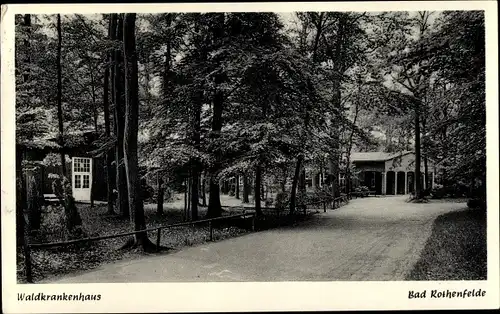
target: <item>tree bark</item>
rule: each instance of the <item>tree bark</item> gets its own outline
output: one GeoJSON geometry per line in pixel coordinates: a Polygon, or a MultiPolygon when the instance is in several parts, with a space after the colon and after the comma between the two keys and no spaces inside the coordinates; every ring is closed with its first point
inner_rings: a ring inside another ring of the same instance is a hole
{"type": "Polygon", "coordinates": [[[25,226],[24,213],[26,206],[26,186],[22,164],[24,156],[24,148],[16,145],[16,187],[17,185],[16,194],[16,224],[17,246],[21,246],[24,242],[24,230],[25,226]]]}
{"type": "MultiPolygon", "coordinates": [[[[123,162],[124,156],[123,148],[124,142],[125,111],[124,110],[124,91],[123,53],[121,49],[116,49],[114,55],[114,94],[115,107],[114,111],[115,119],[115,132],[117,140],[117,144],[115,150],[116,176],[117,204],[118,211],[122,217],[127,219],[130,218],[128,192],[125,166],[123,162]]],[[[123,17],[121,14],[115,18],[117,18],[117,33],[115,39],[122,41],[123,39],[123,17]]]]}
{"type": "MultiPolygon", "coordinates": [[[[218,217],[222,215],[222,210],[220,198],[219,185],[218,181],[216,177],[220,161],[222,157],[220,152],[215,152],[215,166],[211,168],[210,179],[210,194],[207,212],[207,217],[211,218],[214,217],[218,217]]],[[[222,117],[224,102],[223,90],[218,87],[223,81],[225,75],[221,73],[215,76],[215,82],[216,90],[213,99],[212,137],[215,142],[220,137],[220,133],[222,126],[222,117]]],[[[215,47],[220,46],[224,36],[224,29],[225,13],[215,13],[215,23],[212,30],[213,32],[213,42],[215,47]]]]}
{"type": "MultiPolygon", "coordinates": [[[[427,151],[427,141],[425,140],[424,142],[423,148],[424,162],[424,187],[426,191],[429,187],[429,175],[427,151]]],[[[424,117],[422,120],[422,133],[425,135],[424,138],[425,139],[426,139],[426,120],[424,117]]]]}
{"type": "Polygon", "coordinates": [[[249,203],[249,192],[248,179],[246,174],[243,174],[243,203],[249,203]]]}
{"type": "Polygon", "coordinates": [[[304,157],[301,153],[298,158],[297,158],[294,175],[292,182],[291,192],[290,199],[290,210],[289,214],[291,215],[295,213],[296,206],[296,202],[297,188],[300,174],[303,161],[304,157]]]}
{"type": "MultiPolygon", "coordinates": [[[[107,139],[111,138],[111,123],[110,119],[109,98],[109,91],[110,67],[113,61],[112,54],[108,53],[108,60],[109,64],[105,68],[104,76],[103,97],[103,105],[105,128],[105,132],[107,139]]],[[[107,188],[107,214],[111,215],[115,214],[113,206],[113,180],[112,163],[113,157],[112,153],[109,149],[106,153],[106,174],[107,182],[106,180],[107,188]]],[[[116,34],[116,15],[112,14],[110,17],[108,33],[109,40],[114,39],[114,34],[116,34]]]]}
{"type": "MultiPolygon", "coordinates": [[[[209,201],[207,213],[207,217],[211,218],[218,217],[222,215],[222,209],[220,199],[220,189],[218,180],[216,177],[217,166],[214,166],[211,172],[210,176],[209,197],[209,201]]],[[[214,100],[213,113],[212,130],[214,139],[217,139],[220,135],[219,133],[222,127],[222,108],[223,102],[222,93],[220,90],[216,95],[214,100]]],[[[217,152],[216,163],[220,162],[221,156],[217,152]]]]}
{"type": "Polygon", "coordinates": [[[57,13],[57,32],[58,36],[57,55],[57,115],[58,119],[59,139],[60,146],[61,170],[63,176],[66,176],[66,164],[65,160],[64,139],[63,113],[62,108],[62,66],[61,62],[62,42],[61,15],[57,13]]]}
{"type": "Polygon", "coordinates": [[[191,208],[191,204],[192,186],[192,181],[190,176],[189,174],[187,181],[187,189],[188,187],[187,196],[187,200],[188,198],[187,205],[187,209],[186,211],[188,217],[189,215],[189,219],[187,220],[192,220],[191,211],[190,213],[191,208]]]}
{"type": "Polygon", "coordinates": [[[41,219],[41,209],[42,205],[43,195],[40,195],[40,174],[39,169],[33,167],[26,171],[27,183],[27,207],[29,224],[31,231],[29,232],[40,229],[41,219]]]}
{"type": "Polygon", "coordinates": [[[187,212],[188,208],[188,185],[189,183],[187,179],[186,178],[182,181],[184,181],[184,188],[185,186],[184,193],[184,216],[184,221],[187,221],[188,216],[187,212]]]}
{"type": "MultiPolygon", "coordinates": [[[[351,188],[351,170],[350,159],[353,143],[354,133],[359,112],[359,106],[358,99],[356,99],[355,106],[355,114],[354,116],[352,130],[349,137],[348,147],[347,151],[346,162],[345,174],[346,190],[346,194],[349,195],[351,188]]],[[[360,91],[359,86],[358,85],[358,95],[360,91]]]]}
{"type": "Polygon", "coordinates": [[[235,195],[237,199],[240,199],[240,188],[239,179],[239,175],[236,175],[235,190],[235,195]]]}
{"type": "Polygon", "coordinates": [[[419,106],[417,103],[415,107],[414,132],[415,130],[415,188],[415,199],[422,199],[421,178],[421,157],[420,134],[420,117],[419,106]]]}
{"type": "Polygon", "coordinates": [[[164,201],[164,189],[163,187],[164,181],[159,171],[157,174],[157,215],[160,216],[164,215],[163,205],[164,201]]]}
{"type": "MultiPolygon", "coordinates": [[[[191,143],[196,150],[199,150],[200,146],[201,132],[201,113],[203,102],[203,93],[202,86],[198,86],[195,91],[195,98],[193,104],[194,105],[192,113],[191,122],[191,143]]],[[[199,188],[200,168],[200,161],[196,158],[191,158],[191,214],[192,220],[198,220],[198,211],[199,193],[198,186],[199,188]]],[[[204,55],[201,59],[206,59],[204,55]]]]}
{"type": "Polygon", "coordinates": [[[261,174],[261,166],[257,164],[255,171],[255,189],[254,198],[256,215],[260,216],[261,214],[262,216],[261,199],[261,187],[262,183],[261,174]]]}
{"type": "MultiPolygon", "coordinates": [[[[125,74],[125,92],[126,96],[125,117],[124,140],[123,146],[124,154],[130,212],[133,214],[134,230],[138,231],[146,228],[143,203],[141,196],[141,186],[139,173],[137,149],[138,145],[138,122],[139,112],[138,89],[138,69],[136,49],[135,30],[136,13],[126,13],[123,22],[123,39],[125,74]]],[[[141,245],[145,250],[154,245],[149,240],[146,232],[140,232],[135,235],[135,241],[136,245],[141,245]]]]}
{"type": "Polygon", "coordinates": [[[202,198],[202,206],[207,206],[206,193],[206,179],[204,174],[201,180],[202,198]]]}
{"type": "MultiPolygon", "coordinates": [[[[16,144],[16,218],[16,230],[17,246],[24,244],[24,239],[25,231],[29,234],[29,230],[25,230],[30,227],[25,225],[24,212],[26,208],[27,193],[25,178],[22,163],[25,158],[25,147],[16,144]]],[[[26,29],[28,36],[23,42],[26,53],[24,62],[27,67],[23,76],[23,82],[25,83],[29,82],[30,78],[31,61],[30,46],[31,24],[31,15],[26,13],[23,17],[23,25],[26,29]]]]}
{"type": "MultiPolygon", "coordinates": [[[[96,98],[94,77],[92,69],[89,69],[91,79],[92,99],[93,107],[94,129],[96,135],[97,137],[99,133],[97,120],[98,120],[97,104],[96,98]]],[[[94,206],[95,196],[96,174],[95,176],[96,170],[96,165],[95,158],[92,163],[92,174],[93,174],[91,183],[90,204],[91,208],[95,207],[94,206]]]]}

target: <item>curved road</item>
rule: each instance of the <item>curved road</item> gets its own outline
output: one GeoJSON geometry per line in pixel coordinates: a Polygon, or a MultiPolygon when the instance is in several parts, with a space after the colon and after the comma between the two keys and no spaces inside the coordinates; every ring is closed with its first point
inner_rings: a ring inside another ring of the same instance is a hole
{"type": "Polygon", "coordinates": [[[173,253],[118,262],[104,266],[96,270],[71,277],[63,277],[50,282],[57,283],[159,282],[228,281],[323,281],[404,280],[406,274],[411,270],[431,232],[433,221],[437,216],[447,212],[466,208],[464,203],[444,203],[410,204],[405,202],[405,196],[356,199],[337,210],[319,214],[311,220],[296,226],[254,233],[231,239],[183,249],[173,253]]]}

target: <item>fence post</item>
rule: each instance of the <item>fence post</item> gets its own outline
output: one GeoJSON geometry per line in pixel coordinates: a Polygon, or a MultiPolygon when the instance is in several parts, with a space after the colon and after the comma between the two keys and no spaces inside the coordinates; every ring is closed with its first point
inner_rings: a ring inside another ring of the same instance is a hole
{"type": "Polygon", "coordinates": [[[161,234],[161,228],[158,228],[157,233],[157,240],[156,242],[157,248],[156,248],[158,252],[160,250],[160,246],[161,234]]]}
{"type": "Polygon", "coordinates": [[[23,215],[24,219],[24,238],[23,245],[25,264],[25,271],[26,281],[29,283],[33,283],[32,274],[32,269],[31,252],[29,242],[29,220],[27,215],[26,213],[23,215]]]}
{"type": "Polygon", "coordinates": [[[209,240],[212,241],[213,241],[213,232],[212,221],[209,221],[209,240]]]}

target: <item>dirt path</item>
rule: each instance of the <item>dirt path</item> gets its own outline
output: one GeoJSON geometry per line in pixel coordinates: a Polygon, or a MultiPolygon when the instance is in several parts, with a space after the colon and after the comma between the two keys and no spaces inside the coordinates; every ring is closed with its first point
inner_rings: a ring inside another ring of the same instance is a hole
{"type": "Polygon", "coordinates": [[[57,283],[116,282],[236,281],[292,281],[299,280],[318,281],[403,280],[406,274],[411,270],[431,232],[432,223],[438,215],[465,207],[464,203],[444,203],[412,204],[406,203],[404,197],[382,197],[351,200],[351,203],[334,211],[318,215],[312,220],[297,226],[255,233],[236,238],[189,248],[165,255],[144,258],[107,265],[97,270],[71,277],[65,277],[52,282],[57,283]]]}

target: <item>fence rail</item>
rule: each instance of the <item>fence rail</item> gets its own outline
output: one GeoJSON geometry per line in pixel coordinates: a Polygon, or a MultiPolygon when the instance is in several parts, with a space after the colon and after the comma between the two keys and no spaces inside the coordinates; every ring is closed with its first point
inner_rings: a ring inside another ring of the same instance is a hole
{"type": "MultiPolygon", "coordinates": [[[[67,246],[75,244],[99,241],[108,239],[124,237],[146,232],[157,232],[156,246],[159,250],[160,246],[161,234],[162,230],[172,228],[207,223],[209,228],[209,241],[213,241],[213,222],[233,219],[235,218],[252,219],[251,231],[255,231],[256,212],[246,212],[247,208],[243,207],[243,213],[239,214],[199,220],[179,223],[148,228],[141,230],[96,237],[90,237],[66,241],[46,243],[28,243],[29,236],[25,233],[25,240],[23,246],[25,265],[25,274],[27,282],[32,283],[32,271],[31,250],[61,246],[67,246]]],[[[307,206],[310,206],[319,204],[323,205],[324,212],[326,212],[327,207],[330,203],[335,210],[337,203],[339,207],[342,202],[347,202],[351,197],[350,193],[334,198],[329,198],[314,202],[303,204],[298,204],[298,206],[303,206],[307,211],[307,206]]],[[[281,211],[273,207],[262,207],[263,210],[271,212],[274,211],[279,212],[281,211]]],[[[231,207],[229,206],[221,206],[224,208],[231,207]]],[[[25,217],[26,223],[28,219],[25,217]]]]}
{"type": "Polygon", "coordinates": [[[117,238],[134,235],[139,233],[156,231],[157,233],[156,245],[158,250],[160,247],[161,231],[165,229],[199,224],[208,223],[209,229],[209,240],[213,242],[213,222],[233,219],[235,218],[252,219],[251,231],[255,231],[255,223],[256,213],[242,213],[244,214],[231,215],[193,221],[173,224],[154,227],[136,231],[96,237],[91,237],[80,239],[66,241],[46,243],[28,243],[28,236],[25,235],[24,247],[25,269],[26,282],[33,283],[32,274],[31,250],[61,246],[67,246],[80,243],[85,243],[99,241],[113,238],[117,238]]]}

